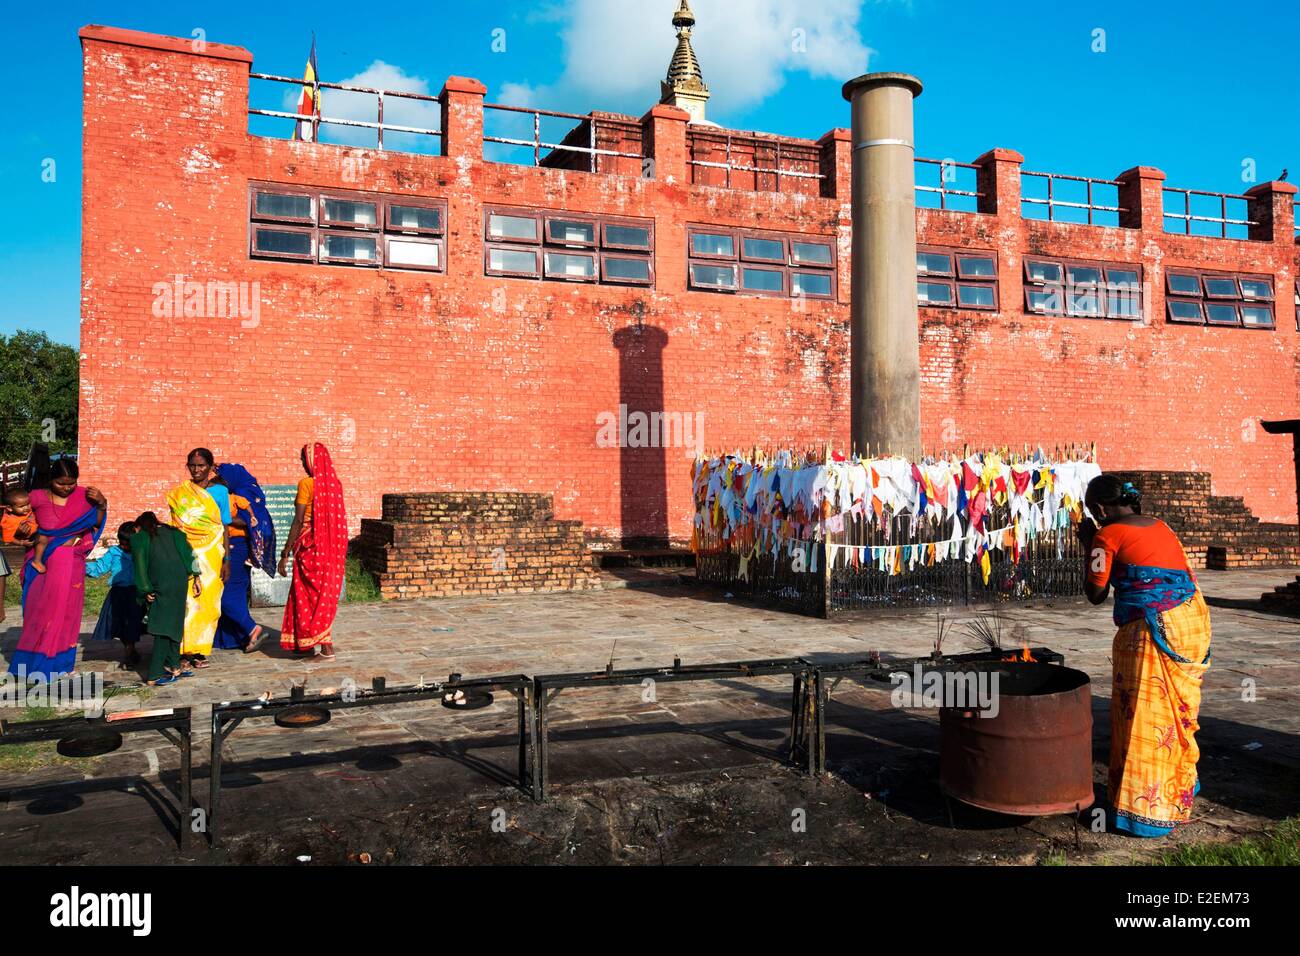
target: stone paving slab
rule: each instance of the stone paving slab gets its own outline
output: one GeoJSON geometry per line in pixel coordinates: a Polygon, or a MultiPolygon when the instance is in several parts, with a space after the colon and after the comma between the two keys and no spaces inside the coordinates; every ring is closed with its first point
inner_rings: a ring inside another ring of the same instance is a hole
{"type": "MultiPolygon", "coordinates": [[[[109,700],[110,711],[181,704],[195,707],[196,795],[205,789],[209,703],[285,692],[305,679],[309,691],[385,675],[390,686],[444,678],[453,671],[470,676],[602,671],[613,655],[616,668],[730,660],[803,656],[819,661],[928,654],[936,631],[934,610],[898,611],[822,621],[725,598],[720,591],[673,584],[651,587],[639,585],[586,592],[342,606],[336,625],[338,660],[328,665],[302,661],[276,647],[278,610],[255,609],[257,620],[274,631],[262,653],[217,652],[211,667],[177,684],[109,700]]],[[[615,776],[770,762],[788,726],[789,678],[658,685],[654,701],[643,701],[640,686],[564,691],[552,705],[552,772],[558,785],[615,776]]],[[[1215,628],[1214,661],[1205,686],[1201,740],[1217,752],[1300,767],[1300,621],[1242,605],[1278,583],[1294,579],[1296,570],[1200,572],[1215,628]],[[1242,687],[1254,680],[1254,701],[1242,687]]],[[[455,715],[434,702],[337,713],[323,729],[285,732],[268,721],[247,722],[227,741],[226,760],[234,794],[241,776],[339,773],[339,761],[358,761],[369,753],[453,756],[452,791],[483,786],[491,765],[507,785],[514,770],[515,701],[504,693],[490,709],[455,715]]],[[[91,762],[64,763],[23,774],[0,770],[0,855],[9,841],[41,820],[26,807],[53,783],[81,781],[87,800],[140,799],[141,780],[173,780],[178,755],[160,736],[132,735],[120,751],[91,762]]],[[[1000,609],[1005,634],[1022,624],[1030,644],[1051,646],[1092,677],[1098,748],[1105,747],[1113,627],[1108,606],[1058,601],[1000,609]]],[[[893,712],[886,692],[844,684],[828,712],[831,758],[850,759],[870,742],[891,748],[933,750],[938,743],[933,714],[893,712]]],[[[83,640],[81,667],[105,671],[108,682],[131,687],[139,678],[113,668],[119,647],[83,640]]],[[[940,612],[957,621],[944,648],[954,653],[974,647],[962,624],[978,613],[962,609],[940,612]]],[[[21,628],[16,610],[0,629],[0,652],[11,653],[21,628]]],[[[258,786],[231,798],[247,810],[258,786]]],[[[87,639],[95,621],[82,624],[87,639]]]]}

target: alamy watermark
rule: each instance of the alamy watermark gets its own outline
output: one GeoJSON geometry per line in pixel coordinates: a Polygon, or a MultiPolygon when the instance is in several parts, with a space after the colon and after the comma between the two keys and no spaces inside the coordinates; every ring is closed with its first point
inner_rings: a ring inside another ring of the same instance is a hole
{"type": "Polygon", "coordinates": [[[911,672],[892,672],[889,679],[895,686],[891,694],[891,703],[898,708],[961,708],[977,712],[980,717],[993,718],[999,714],[999,673],[995,670],[943,670],[932,668],[926,671],[918,661],[911,672]]]}
{"type": "Polygon", "coordinates": [[[605,410],[596,415],[597,432],[596,445],[602,448],[684,448],[686,457],[693,457],[702,453],[704,442],[704,412],[634,411],[629,412],[626,404],[619,404],[617,413],[605,410]]]}
{"type": "Polygon", "coordinates": [[[171,282],[156,282],[152,287],[154,298],[151,311],[156,318],[168,318],[239,319],[242,328],[256,328],[260,323],[260,282],[251,282],[210,279],[206,282],[190,281],[178,273],[171,282]]]}
{"type": "Polygon", "coordinates": [[[97,712],[102,711],[104,703],[104,676],[102,672],[94,671],[66,675],[51,681],[42,673],[29,676],[25,665],[19,664],[16,673],[0,673],[0,706],[66,708],[78,708],[97,712]]]}

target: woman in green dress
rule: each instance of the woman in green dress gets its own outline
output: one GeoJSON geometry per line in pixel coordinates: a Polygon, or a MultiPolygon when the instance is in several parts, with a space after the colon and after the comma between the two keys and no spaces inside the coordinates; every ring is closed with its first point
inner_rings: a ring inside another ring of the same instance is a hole
{"type": "Polygon", "coordinates": [[[166,685],[193,672],[180,667],[180,649],[184,631],[187,595],[190,587],[197,587],[198,581],[194,571],[194,553],[184,533],[173,527],[161,524],[153,512],[144,512],[137,520],[138,531],[131,539],[137,599],[146,606],[147,620],[144,630],[153,637],[153,649],[146,682],[153,686],[166,685]]]}

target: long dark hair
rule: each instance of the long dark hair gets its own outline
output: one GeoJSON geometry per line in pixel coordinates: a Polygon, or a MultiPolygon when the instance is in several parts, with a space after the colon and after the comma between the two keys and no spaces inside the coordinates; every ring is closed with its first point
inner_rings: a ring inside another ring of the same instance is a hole
{"type": "Polygon", "coordinates": [[[1085,494],[1085,503],[1105,505],[1109,507],[1124,506],[1131,508],[1136,514],[1141,514],[1141,497],[1139,489],[1130,482],[1124,481],[1111,474],[1102,474],[1090,481],[1085,494]]]}
{"type": "Polygon", "coordinates": [[[139,530],[147,532],[152,537],[156,537],[158,530],[161,525],[155,513],[151,511],[146,511],[139,515],[135,522],[139,530]]]}
{"type": "Polygon", "coordinates": [[[23,487],[27,491],[48,489],[54,478],[69,477],[75,480],[79,479],[79,470],[76,459],[63,455],[52,458],[47,445],[35,442],[32,447],[24,474],[23,487]]]}

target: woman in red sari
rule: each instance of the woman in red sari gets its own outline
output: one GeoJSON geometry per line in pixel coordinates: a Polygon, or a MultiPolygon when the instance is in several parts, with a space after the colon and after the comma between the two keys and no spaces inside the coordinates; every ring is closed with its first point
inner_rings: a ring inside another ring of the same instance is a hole
{"type": "Polygon", "coordinates": [[[295,515],[279,564],[279,574],[287,574],[288,558],[293,557],[292,582],[282,625],[281,648],[329,660],[335,659],[332,628],[342,590],[347,546],[347,530],[342,488],[327,449],[319,442],[303,447],[301,457],[307,476],[299,481],[295,515]]]}

